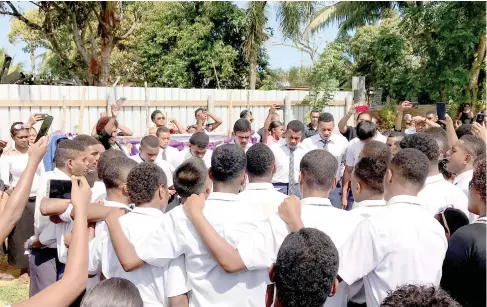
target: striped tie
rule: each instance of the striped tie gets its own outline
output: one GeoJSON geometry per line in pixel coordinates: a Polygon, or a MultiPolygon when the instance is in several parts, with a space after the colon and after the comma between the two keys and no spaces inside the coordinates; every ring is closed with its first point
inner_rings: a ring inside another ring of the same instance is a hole
{"type": "Polygon", "coordinates": [[[323,149],[327,151],[328,150],[328,146],[329,140],[327,139],[321,139],[321,141],[323,144],[323,149]]]}
{"type": "Polygon", "coordinates": [[[296,184],[294,174],[294,153],[296,149],[297,148],[293,148],[289,147],[290,152],[289,169],[289,182],[288,195],[290,196],[295,194],[295,186],[296,184]]]}

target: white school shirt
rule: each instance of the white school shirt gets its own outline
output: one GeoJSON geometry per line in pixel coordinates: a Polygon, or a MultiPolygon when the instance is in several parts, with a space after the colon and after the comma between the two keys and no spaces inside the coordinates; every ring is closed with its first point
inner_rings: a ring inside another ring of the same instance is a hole
{"type": "MultiPolygon", "coordinates": [[[[189,297],[190,306],[199,307],[211,306],[216,307],[230,307],[263,306],[268,278],[268,270],[250,271],[246,270],[236,273],[226,273],[215,260],[196,231],[184,212],[182,206],[178,206],[164,215],[163,220],[159,227],[145,238],[137,241],[134,245],[138,256],[144,261],[152,265],[163,267],[170,261],[184,254],[187,275],[191,290],[189,297]]],[[[236,194],[212,192],[205,203],[203,213],[215,230],[235,248],[236,242],[256,229],[258,223],[263,221],[262,217],[257,216],[246,204],[241,202],[236,194]]]]}
{"type": "Polygon", "coordinates": [[[433,216],[437,214],[442,209],[448,207],[452,207],[460,210],[469,216],[468,205],[468,197],[455,185],[445,180],[442,174],[436,174],[438,175],[428,176],[422,190],[418,193],[418,197],[426,210],[433,216]]]}
{"type": "Polygon", "coordinates": [[[388,291],[394,290],[397,286],[407,284],[425,284],[438,286],[442,275],[442,266],[447,248],[447,243],[443,228],[433,216],[423,209],[418,198],[413,196],[400,195],[392,198],[387,202],[387,207],[382,212],[362,221],[344,245],[338,248],[340,263],[338,275],[349,285],[363,279],[366,296],[366,303],[368,307],[378,307],[387,295],[388,291]],[[356,260],[359,254],[360,261],[356,260]]]}
{"type": "MultiPolygon", "coordinates": [[[[276,171],[272,179],[272,183],[289,183],[289,170],[290,154],[290,150],[286,142],[275,144],[270,146],[275,158],[276,171]]],[[[300,164],[302,157],[308,152],[301,142],[300,142],[294,152],[294,172],[295,182],[298,183],[298,181],[300,170],[300,164]]]]}
{"type": "MultiPolygon", "coordinates": [[[[473,175],[473,170],[469,170],[462,173],[456,176],[453,182],[453,184],[459,188],[467,197],[468,199],[469,195],[469,184],[472,179],[473,175]]],[[[469,212],[468,215],[470,223],[474,222],[478,217],[478,216],[474,214],[469,212]]]]}
{"type": "Polygon", "coordinates": [[[352,212],[356,214],[358,214],[364,218],[368,218],[372,216],[381,212],[386,206],[386,201],[382,199],[383,200],[364,200],[360,202],[354,202],[352,205],[352,212]]]}
{"type": "MultiPolygon", "coordinates": [[[[0,178],[4,183],[6,185],[10,185],[14,187],[17,185],[20,178],[27,166],[29,158],[29,154],[27,152],[26,154],[12,155],[2,155],[0,158],[0,178]]],[[[43,161],[41,161],[34,175],[30,193],[28,197],[32,197],[36,196],[37,190],[39,185],[40,177],[45,173],[43,161]]]]}
{"type": "MultiPolygon", "coordinates": [[[[171,173],[169,162],[162,160],[157,160],[157,157],[154,163],[161,168],[164,172],[166,176],[167,180],[167,186],[169,187],[173,186],[173,180],[172,171],[171,173]]],[[[138,153],[137,155],[131,156],[129,157],[138,163],[140,163],[144,162],[138,153]]]]}
{"type": "Polygon", "coordinates": [[[101,200],[106,198],[106,188],[104,183],[102,182],[104,181],[95,181],[92,188],[91,187],[92,197],[91,201],[94,202],[98,200],[101,200]]]}
{"type": "MultiPolygon", "coordinates": [[[[183,158],[180,158],[178,166],[187,160],[193,157],[194,157],[191,152],[190,149],[191,148],[185,148],[184,150],[180,152],[180,156],[183,158]]],[[[202,159],[208,169],[211,167],[211,159],[213,152],[212,150],[208,149],[207,150],[203,158],[202,159]]]]}
{"type": "MultiPolygon", "coordinates": [[[[358,137],[356,137],[349,142],[346,154],[346,166],[355,166],[355,165],[358,161],[361,152],[365,144],[365,143],[361,141],[358,137]]],[[[385,143],[386,143],[387,139],[388,138],[384,136],[379,132],[377,132],[375,136],[371,139],[377,141],[379,141],[385,143]]]]}
{"type": "Polygon", "coordinates": [[[179,165],[180,157],[181,152],[177,149],[173,147],[168,145],[165,149],[161,148],[160,147],[159,153],[156,159],[156,162],[162,161],[162,155],[164,151],[166,154],[166,160],[169,164],[171,173],[175,173],[174,172],[179,165]]]}
{"type": "MultiPolygon", "coordinates": [[[[245,153],[247,152],[249,148],[254,144],[251,143],[249,141],[244,149],[245,153]]],[[[226,144],[235,144],[236,144],[234,140],[234,139],[230,142],[226,144]]],[[[223,143],[216,146],[217,147],[221,147],[219,146],[225,145],[225,143],[223,143]]],[[[261,141],[260,140],[260,136],[259,135],[259,140],[257,142],[261,141]]]]}
{"type": "MultiPolygon", "coordinates": [[[[340,134],[336,133],[332,133],[328,140],[327,151],[331,153],[338,161],[337,180],[343,175],[344,166],[343,168],[341,164],[346,156],[348,145],[348,141],[345,137],[340,134]]],[[[324,144],[321,137],[319,133],[305,139],[302,143],[308,152],[309,151],[317,149],[323,149],[324,144]]]]}
{"type": "MultiPolygon", "coordinates": [[[[89,259],[89,271],[91,274],[101,272],[107,278],[111,278],[115,277],[124,278],[132,282],[138,289],[145,307],[155,307],[168,306],[168,297],[180,295],[189,291],[186,279],[186,271],[184,265],[184,255],[177,258],[164,267],[158,267],[147,264],[131,272],[125,272],[119,261],[111,241],[106,223],[103,223],[103,235],[95,237],[95,243],[90,244],[89,259]]],[[[159,227],[163,217],[163,213],[160,209],[135,207],[132,211],[122,216],[119,220],[124,233],[130,242],[133,244],[159,227]]]]}
{"type": "Polygon", "coordinates": [[[266,218],[273,214],[277,213],[279,207],[282,203],[288,196],[284,194],[277,191],[271,183],[260,182],[258,183],[250,183],[246,184],[245,189],[241,192],[238,195],[241,201],[247,203],[255,212],[260,214],[266,218]]]}

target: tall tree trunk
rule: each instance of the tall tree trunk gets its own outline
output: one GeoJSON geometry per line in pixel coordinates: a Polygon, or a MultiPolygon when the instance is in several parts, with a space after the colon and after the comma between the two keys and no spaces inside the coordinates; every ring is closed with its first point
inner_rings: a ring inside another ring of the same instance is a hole
{"type": "Polygon", "coordinates": [[[470,95],[472,100],[472,106],[476,109],[478,90],[479,89],[478,80],[481,66],[486,54],[486,34],[483,34],[480,38],[475,54],[475,57],[471,67],[469,75],[470,79],[469,86],[470,95]]]}
{"type": "Polygon", "coordinates": [[[36,61],[35,50],[33,47],[30,51],[31,68],[32,73],[35,74],[36,66],[36,61]]]}
{"type": "Polygon", "coordinates": [[[101,60],[101,67],[100,71],[99,80],[100,85],[105,86],[109,85],[108,84],[109,77],[110,71],[110,62],[111,54],[113,47],[113,45],[110,39],[107,40],[109,40],[103,47],[102,45],[101,60]]]}
{"type": "Polygon", "coordinates": [[[250,68],[250,90],[255,90],[256,85],[257,71],[257,67],[256,69],[257,64],[257,60],[258,59],[255,58],[251,59],[250,68]]]}

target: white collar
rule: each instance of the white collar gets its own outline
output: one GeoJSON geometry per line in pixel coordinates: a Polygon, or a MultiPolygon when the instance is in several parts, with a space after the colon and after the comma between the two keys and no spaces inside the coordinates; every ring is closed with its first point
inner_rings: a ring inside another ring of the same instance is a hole
{"type": "Polygon", "coordinates": [[[148,208],[134,207],[132,211],[132,213],[136,213],[140,214],[145,215],[156,217],[162,217],[163,215],[163,211],[159,209],[153,208],[148,208]]]}
{"type": "Polygon", "coordinates": [[[440,174],[429,176],[426,178],[425,185],[426,185],[442,181],[446,181],[441,173],[440,174]]]}
{"type": "Polygon", "coordinates": [[[473,168],[472,170],[466,171],[456,176],[454,180],[454,184],[457,184],[465,180],[471,180],[471,179],[473,176],[473,168]]]}
{"type": "Polygon", "coordinates": [[[105,199],[103,199],[103,202],[104,206],[108,207],[119,208],[127,210],[132,211],[133,206],[134,208],[133,204],[127,205],[119,202],[113,201],[109,201],[105,199]]]}
{"type": "MultiPolygon", "coordinates": [[[[281,147],[286,148],[289,150],[291,149],[288,146],[286,141],[282,143],[279,143],[281,147]]],[[[300,142],[295,148],[295,150],[301,149],[302,147],[302,142],[300,142]]]]}
{"type": "Polygon", "coordinates": [[[71,180],[70,176],[65,173],[58,168],[56,168],[58,167],[54,168],[53,172],[56,176],[57,177],[61,180],[71,180]]]}
{"type": "Polygon", "coordinates": [[[303,198],[301,201],[301,205],[305,205],[324,206],[332,206],[331,202],[330,201],[328,198],[312,197],[306,197],[308,198],[303,198]]]}
{"type": "Polygon", "coordinates": [[[259,182],[255,183],[250,183],[246,184],[245,189],[244,191],[249,190],[273,190],[274,188],[275,187],[271,184],[273,183],[263,182],[259,182]]]}
{"type": "MultiPolygon", "coordinates": [[[[314,143],[319,143],[323,141],[324,141],[319,133],[318,133],[313,136],[312,137],[314,141],[314,143]]],[[[331,143],[335,143],[337,141],[336,139],[338,136],[334,133],[332,133],[328,138],[328,142],[331,143]]]]}
{"type": "Polygon", "coordinates": [[[352,208],[355,209],[365,207],[379,207],[386,206],[386,201],[382,199],[383,200],[364,200],[360,202],[354,202],[352,208]]]}
{"type": "Polygon", "coordinates": [[[392,206],[398,204],[408,204],[421,206],[421,203],[417,196],[403,195],[398,195],[389,199],[388,203],[387,201],[387,206],[392,206]]]}
{"type": "Polygon", "coordinates": [[[229,193],[215,192],[211,192],[207,199],[208,200],[218,200],[222,201],[235,202],[239,201],[238,195],[237,194],[229,193]]]}

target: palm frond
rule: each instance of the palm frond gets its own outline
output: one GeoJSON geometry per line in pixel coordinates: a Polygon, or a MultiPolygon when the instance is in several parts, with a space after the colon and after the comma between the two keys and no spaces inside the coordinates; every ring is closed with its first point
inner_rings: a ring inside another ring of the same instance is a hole
{"type": "Polygon", "coordinates": [[[277,18],[279,22],[280,28],[283,32],[284,36],[292,39],[300,35],[301,26],[307,24],[311,19],[314,15],[315,9],[315,3],[311,1],[297,1],[293,2],[289,1],[285,1],[283,2],[279,2],[277,8],[277,18]]]}
{"type": "Polygon", "coordinates": [[[265,31],[267,19],[265,15],[265,11],[267,2],[265,1],[250,1],[248,5],[247,11],[247,15],[248,21],[246,37],[244,45],[244,53],[247,59],[257,58],[258,53],[260,48],[264,41],[266,41],[269,37],[265,31]]]}

